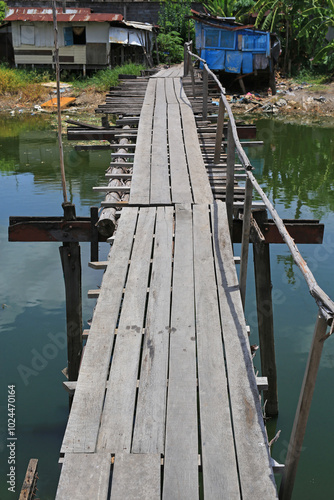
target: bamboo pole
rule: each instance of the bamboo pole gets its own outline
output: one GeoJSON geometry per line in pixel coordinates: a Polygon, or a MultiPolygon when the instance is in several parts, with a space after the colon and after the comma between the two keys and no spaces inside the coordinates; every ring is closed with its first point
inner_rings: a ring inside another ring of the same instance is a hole
{"type": "Polygon", "coordinates": [[[59,148],[60,164],[62,184],[64,203],[68,203],[66,184],[63,149],[62,138],[61,110],[60,103],[60,78],[59,57],[58,32],[56,2],[57,1],[53,0],[52,5],[53,15],[54,35],[54,39],[55,53],[54,53],[56,68],[57,96],[57,106],[58,128],[58,140],[59,148]]]}
{"type": "Polygon", "coordinates": [[[245,309],[246,284],[247,278],[248,253],[249,249],[250,226],[251,222],[252,198],[252,184],[248,177],[246,180],[246,185],[244,205],[243,220],[242,241],[241,252],[240,275],[239,283],[240,285],[240,291],[243,309],[245,309]]]}
{"type": "Polygon", "coordinates": [[[188,53],[199,60],[202,61],[208,72],[216,82],[221,92],[221,96],[231,123],[232,131],[235,143],[235,147],[240,161],[245,169],[247,174],[256,190],[260,195],[265,205],[269,211],[284,241],[288,246],[295,262],[299,267],[308,286],[310,292],[315,300],[323,315],[329,322],[333,321],[334,315],[334,302],[328,296],[319,286],[314,277],[300,253],[298,248],[289,234],[282,220],[264,192],[259,185],[251,172],[252,168],[251,164],[247,156],[240,143],[234,118],[231,108],[225,96],[225,91],[217,77],[208,67],[205,60],[194,54],[189,49],[188,53]]]}
{"type": "Polygon", "coordinates": [[[234,177],[235,155],[235,143],[234,138],[232,133],[232,129],[231,120],[228,124],[227,147],[227,160],[226,183],[226,207],[231,239],[233,238],[232,232],[233,230],[233,212],[234,190],[234,177]]]}
{"type": "Polygon", "coordinates": [[[327,323],[319,309],[316,321],[312,343],[307,363],[300,395],[290,440],[282,479],[280,489],[279,500],[290,500],[291,498],[299,460],[308,419],[319,366],[325,337],[327,328],[327,323]]]}
{"type": "MultiPolygon", "coordinates": [[[[108,208],[104,208],[101,213],[97,225],[99,233],[107,237],[111,237],[114,232],[116,224],[116,209],[112,207],[108,208]]],[[[128,167],[128,163],[121,157],[115,159],[115,163],[119,163],[119,166],[110,167],[107,172],[111,174],[127,173],[128,167]]],[[[105,196],[105,201],[113,202],[117,202],[121,201],[121,194],[117,192],[110,192],[105,196]]],[[[127,137],[119,139],[119,148],[116,152],[127,154],[126,146],[129,144],[127,137]]],[[[107,185],[111,187],[120,186],[124,186],[123,182],[116,178],[111,178],[107,185]]],[[[126,132],[130,128],[127,124],[122,130],[126,132]]]]}
{"type": "Polygon", "coordinates": [[[207,120],[208,102],[208,73],[206,69],[207,68],[203,68],[203,103],[202,112],[203,120],[207,120]]]}

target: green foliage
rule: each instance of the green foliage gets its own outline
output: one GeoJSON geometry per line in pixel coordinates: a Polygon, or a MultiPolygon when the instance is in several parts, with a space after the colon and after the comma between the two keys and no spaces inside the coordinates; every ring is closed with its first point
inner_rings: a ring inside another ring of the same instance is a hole
{"type": "Polygon", "coordinates": [[[104,91],[108,90],[110,86],[115,86],[118,82],[118,78],[120,74],[125,74],[139,76],[145,68],[144,66],[132,63],[127,63],[127,64],[110,69],[101,70],[96,72],[93,76],[86,78],[79,78],[71,79],[71,75],[68,79],[71,83],[73,87],[79,90],[89,87],[94,87],[98,91],[104,91]]]}
{"type": "Polygon", "coordinates": [[[159,12],[159,17],[158,21],[160,28],[160,32],[157,38],[159,50],[159,58],[162,63],[178,63],[182,61],[183,57],[183,45],[188,39],[188,30],[191,38],[194,36],[194,22],[186,17],[191,14],[191,0],[183,0],[179,1],[175,0],[164,0],[159,12]]]}
{"type": "Polygon", "coordinates": [[[239,18],[243,14],[251,9],[255,3],[254,0],[208,0],[208,2],[204,5],[210,14],[220,17],[234,17],[239,18]]]}
{"type": "MultiPolygon", "coordinates": [[[[44,70],[30,70],[12,69],[3,64],[0,67],[0,95],[9,94],[16,94],[19,92],[27,92],[29,88],[32,93],[32,86],[35,86],[35,92],[38,86],[37,84],[50,81],[55,80],[55,76],[52,71],[44,70]]],[[[75,89],[79,90],[94,86],[97,91],[106,91],[111,86],[117,85],[119,74],[127,74],[139,76],[145,66],[129,63],[124,65],[109,69],[97,71],[91,78],[76,77],[73,73],[62,73],[61,78],[65,81],[69,81],[75,89]]]]}
{"type": "Polygon", "coordinates": [[[5,16],[6,8],[7,6],[5,2],[4,1],[0,1],[0,24],[1,24],[5,16]]]}
{"type": "Polygon", "coordinates": [[[165,0],[162,5],[160,9],[159,14],[158,23],[163,33],[167,34],[173,31],[178,33],[184,43],[188,40],[188,26],[193,31],[193,22],[186,18],[190,15],[191,7],[191,0],[183,0],[179,1],[175,0],[165,0]]]}
{"type": "Polygon", "coordinates": [[[0,64],[0,95],[7,93],[13,94],[17,93],[28,85],[50,81],[50,72],[43,70],[44,71],[30,70],[21,70],[9,68],[6,64],[0,64]]]}
{"type": "Polygon", "coordinates": [[[237,20],[239,20],[246,14],[251,10],[254,5],[255,1],[253,0],[208,0],[208,2],[204,5],[208,12],[214,16],[223,17],[236,17],[237,20]]]}
{"type": "Polygon", "coordinates": [[[184,54],[183,45],[183,41],[178,32],[172,31],[168,33],[160,33],[157,38],[159,49],[159,57],[162,63],[178,63],[182,61],[184,54]]]}
{"type": "Polygon", "coordinates": [[[334,4],[333,0],[312,0],[312,7],[302,11],[302,17],[301,28],[297,37],[301,40],[306,39],[312,48],[312,52],[310,54],[310,60],[312,64],[323,64],[328,70],[333,70],[334,66],[334,60],[333,56],[334,50],[334,40],[326,40],[326,35],[329,29],[334,30],[334,4]]]}

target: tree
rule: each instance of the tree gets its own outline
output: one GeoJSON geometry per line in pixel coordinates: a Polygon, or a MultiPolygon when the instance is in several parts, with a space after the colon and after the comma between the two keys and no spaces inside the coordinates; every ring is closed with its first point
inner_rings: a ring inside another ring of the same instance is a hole
{"type": "Polygon", "coordinates": [[[334,0],[329,0],[325,1],[319,0],[313,0],[313,6],[310,8],[303,11],[303,16],[304,22],[299,33],[299,38],[307,38],[310,45],[312,45],[314,57],[311,60],[313,64],[316,64],[326,60],[331,56],[334,51],[334,0]]]}
{"type": "Polygon", "coordinates": [[[5,17],[6,10],[7,6],[5,2],[4,1],[0,1],[0,25],[5,17]]]}
{"type": "Polygon", "coordinates": [[[248,11],[252,8],[254,4],[254,0],[208,0],[208,2],[204,5],[210,14],[217,16],[224,17],[233,17],[240,18],[248,9],[248,11]]]}
{"type": "Polygon", "coordinates": [[[165,0],[162,5],[160,9],[159,14],[158,23],[163,32],[166,34],[172,31],[176,31],[185,43],[188,39],[188,28],[193,26],[193,23],[189,20],[188,16],[190,15],[191,7],[191,0],[183,0],[179,1],[175,0],[165,0]]]}
{"type": "Polygon", "coordinates": [[[191,8],[191,0],[185,0],[181,1],[173,0],[165,0],[160,9],[158,22],[160,27],[160,32],[157,38],[159,49],[159,54],[160,58],[163,62],[176,63],[180,62],[183,58],[183,45],[188,39],[188,33],[192,38],[194,31],[193,21],[189,19],[191,8]]]}

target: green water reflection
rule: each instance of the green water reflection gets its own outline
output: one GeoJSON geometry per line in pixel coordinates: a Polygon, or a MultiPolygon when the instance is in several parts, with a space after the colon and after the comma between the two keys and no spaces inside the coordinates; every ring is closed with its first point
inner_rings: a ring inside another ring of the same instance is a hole
{"type": "MultiPolygon", "coordinates": [[[[8,216],[13,215],[61,215],[62,192],[61,188],[56,137],[48,120],[33,116],[28,119],[21,117],[0,117],[0,277],[0,374],[0,499],[17,498],[8,492],[5,478],[8,471],[6,442],[7,432],[6,422],[7,384],[17,384],[17,492],[21,486],[28,459],[39,458],[39,495],[43,500],[54,499],[59,471],[57,462],[68,413],[66,392],[60,387],[64,378],[61,371],[66,364],[66,350],[59,341],[65,330],[64,286],[57,243],[7,243],[8,216]]],[[[326,225],[323,245],[302,245],[301,250],[320,285],[333,298],[334,208],[333,129],[288,125],[272,120],[258,120],[258,138],[265,141],[264,148],[250,148],[248,153],[255,167],[255,174],[284,218],[320,218],[326,225]]],[[[274,446],[273,455],[277,461],[284,461],[313,330],[317,309],[287,249],[282,245],[272,245],[271,252],[276,348],[278,371],[280,413],[277,421],[269,421],[268,426],[270,437],[281,428],[281,437],[274,446]]],[[[334,489],[331,479],[331,463],[334,440],[333,432],[334,406],[333,388],[334,378],[334,339],[329,339],[325,345],[293,498],[300,500],[326,500],[334,497],[334,489]]],[[[102,196],[92,191],[92,186],[102,184],[105,170],[110,160],[110,152],[78,154],[65,140],[64,148],[68,189],[79,215],[89,215],[89,206],[97,205],[102,196]]],[[[88,269],[89,245],[82,244],[83,275],[83,315],[85,323],[91,317],[93,304],[86,299],[86,291],[101,284],[101,272],[88,269]]],[[[251,343],[257,343],[254,285],[250,254],[246,315],[251,329],[251,343]]],[[[258,353],[254,365],[261,367],[258,353]]],[[[102,246],[102,259],[108,249],[102,246]]]]}
{"type": "MultiPolygon", "coordinates": [[[[321,287],[333,298],[334,294],[333,280],[334,274],[333,258],[334,254],[334,172],[333,163],[334,141],[334,129],[285,124],[279,121],[266,119],[257,121],[258,132],[257,137],[265,142],[263,147],[247,149],[255,170],[255,174],[281,216],[287,218],[318,218],[325,224],[324,245],[300,245],[300,249],[321,287]]],[[[271,438],[278,429],[282,431],[279,441],[273,447],[273,457],[280,462],[284,462],[296,407],[314,327],[317,310],[299,270],[284,245],[271,245],[271,252],[275,337],[278,375],[280,412],[277,421],[267,422],[271,438]]],[[[334,345],[330,338],[325,344],[313,402],[297,476],[293,498],[306,500],[334,498],[334,487],[331,480],[330,464],[334,442],[332,423],[334,416],[334,401],[332,388],[334,380],[334,345]]],[[[252,330],[252,341],[256,342],[257,336],[253,275],[249,277],[246,315],[252,330]]],[[[255,358],[255,363],[260,370],[260,360],[255,358]]]]}
{"type": "MultiPolygon", "coordinates": [[[[62,387],[63,376],[61,371],[66,365],[66,348],[64,343],[65,319],[64,286],[57,243],[11,243],[7,241],[8,221],[9,215],[62,215],[62,192],[60,179],[57,140],[49,120],[34,116],[28,117],[0,117],[0,246],[0,338],[1,342],[0,359],[0,439],[0,498],[4,500],[18,497],[29,458],[39,458],[39,496],[44,499],[54,499],[59,471],[58,462],[60,447],[68,415],[68,403],[66,394],[62,387]],[[6,446],[7,430],[7,384],[16,384],[16,426],[17,430],[16,463],[16,494],[10,493],[6,482],[8,450],[6,446]]],[[[100,203],[101,195],[92,192],[92,186],[101,184],[110,159],[109,152],[78,154],[65,139],[64,146],[65,166],[69,193],[79,215],[89,215],[89,207],[100,203]]],[[[92,312],[92,303],[86,299],[88,289],[97,287],[101,280],[101,272],[88,269],[89,244],[82,244],[83,286],[83,318],[86,326],[92,312]]],[[[101,245],[101,252],[107,252],[107,246],[101,245]]]]}

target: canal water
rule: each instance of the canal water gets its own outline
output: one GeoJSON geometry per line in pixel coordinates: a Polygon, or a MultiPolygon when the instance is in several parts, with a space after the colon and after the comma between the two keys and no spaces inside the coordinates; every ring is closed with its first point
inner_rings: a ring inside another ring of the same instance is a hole
{"type": "MultiPolygon", "coordinates": [[[[63,342],[65,327],[65,297],[58,243],[9,243],[7,235],[9,215],[62,216],[62,196],[56,135],[47,119],[38,116],[22,117],[1,116],[0,121],[0,338],[1,342],[0,357],[0,500],[15,499],[19,496],[8,491],[9,456],[7,422],[7,402],[8,386],[15,385],[16,401],[16,432],[15,451],[16,493],[20,490],[29,458],[39,458],[39,497],[44,500],[54,499],[59,472],[57,461],[68,414],[68,397],[62,386],[64,377],[61,371],[66,366],[66,349],[63,342]]],[[[257,121],[258,137],[266,142],[263,147],[249,148],[248,153],[255,168],[255,174],[282,216],[286,218],[319,218],[325,225],[324,245],[301,245],[301,250],[322,288],[333,297],[334,211],[333,129],[290,125],[267,119],[257,121]]],[[[297,268],[284,245],[271,245],[272,278],[274,295],[275,332],[280,410],[278,419],[268,421],[268,430],[271,438],[280,429],[280,437],[273,449],[273,457],[280,462],[284,462],[291,429],[316,317],[317,309],[297,268]]],[[[300,500],[326,500],[334,497],[334,487],[331,480],[331,461],[334,445],[333,425],[334,413],[334,339],[329,338],[325,345],[293,498],[300,500]]],[[[92,191],[91,186],[103,184],[105,171],[111,154],[95,152],[79,154],[65,141],[64,145],[66,173],[71,200],[75,203],[78,215],[89,216],[89,207],[100,203],[101,195],[92,191]]],[[[88,269],[89,244],[81,244],[83,273],[83,317],[85,326],[91,317],[93,304],[86,298],[88,289],[95,288],[101,283],[102,272],[88,269]]],[[[251,344],[258,343],[252,265],[250,254],[246,314],[251,330],[251,344]]],[[[107,256],[108,244],[101,246],[101,258],[107,256]]],[[[255,359],[256,368],[260,370],[260,360],[258,354],[255,359]]]]}

